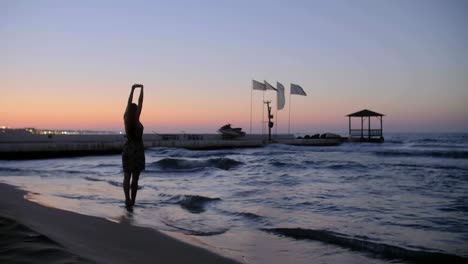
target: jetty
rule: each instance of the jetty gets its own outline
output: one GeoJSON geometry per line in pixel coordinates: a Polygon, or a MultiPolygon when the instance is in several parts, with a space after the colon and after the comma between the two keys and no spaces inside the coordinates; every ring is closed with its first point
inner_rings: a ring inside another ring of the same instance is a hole
{"type": "MultiPolygon", "coordinates": [[[[226,137],[225,133],[211,134],[190,134],[186,133],[172,134],[143,134],[144,148],[159,147],[165,147],[182,148],[194,150],[205,150],[235,148],[250,148],[263,147],[270,144],[285,144],[289,145],[318,147],[327,146],[335,146],[347,142],[383,142],[383,114],[366,109],[347,115],[349,119],[349,137],[342,137],[333,133],[317,134],[313,136],[296,137],[292,134],[277,134],[272,137],[271,130],[273,126],[271,111],[270,107],[268,112],[269,122],[269,134],[246,134],[242,131],[242,136],[236,137],[226,137]],[[360,129],[352,129],[352,118],[360,118],[361,124],[360,129]],[[380,124],[380,129],[373,129],[371,125],[371,118],[376,118],[380,124]],[[363,126],[367,120],[367,129],[363,126]]],[[[8,160],[25,159],[35,159],[92,155],[115,154],[121,153],[126,140],[125,134],[120,133],[99,133],[93,134],[88,131],[82,134],[78,131],[64,131],[36,130],[32,128],[18,129],[12,129],[0,128],[0,159],[8,160]]],[[[237,131],[238,128],[231,128],[237,131]]]]}
{"type": "MultiPolygon", "coordinates": [[[[125,134],[102,134],[94,135],[90,134],[80,135],[68,135],[19,133],[0,133],[0,159],[14,160],[19,159],[35,159],[61,157],[67,157],[91,155],[118,154],[122,152],[122,148],[126,141],[125,134]]],[[[195,150],[205,150],[235,148],[248,148],[263,147],[268,144],[284,144],[310,146],[328,146],[337,145],[341,143],[338,139],[295,139],[292,134],[288,134],[276,135],[273,142],[269,142],[265,136],[260,134],[246,135],[245,137],[233,139],[224,139],[221,134],[143,134],[145,148],[158,147],[166,147],[183,148],[195,150]]]]}

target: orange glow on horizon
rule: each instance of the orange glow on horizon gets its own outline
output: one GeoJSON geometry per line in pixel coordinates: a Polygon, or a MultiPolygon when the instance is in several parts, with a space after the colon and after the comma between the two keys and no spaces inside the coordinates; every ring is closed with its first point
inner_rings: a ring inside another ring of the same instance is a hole
{"type": "MultiPolygon", "coordinates": [[[[92,83],[65,86],[65,81],[56,80],[54,83],[43,80],[34,85],[29,82],[7,83],[8,89],[2,89],[5,96],[0,99],[2,107],[0,111],[1,125],[12,127],[32,127],[44,129],[123,130],[123,116],[130,88],[111,82],[105,86],[92,83]]],[[[141,120],[147,133],[154,131],[163,133],[186,131],[214,133],[222,125],[229,123],[241,128],[250,133],[250,92],[248,82],[241,90],[230,87],[224,88],[221,93],[214,90],[179,87],[168,84],[154,84],[150,82],[145,86],[145,97],[141,120]]],[[[366,108],[385,114],[383,127],[388,131],[398,131],[406,128],[426,130],[441,124],[445,126],[455,126],[466,121],[464,105],[452,103],[448,108],[443,102],[439,105],[431,104],[416,107],[412,104],[399,103],[398,107],[383,98],[370,104],[368,98],[362,98],[358,95],[310,94],[306,97],[300,96],[292,96],[291,119],[292,132],[307,132],[346,131],[348,123],[344,115],[366,108]]],[[[262,107],[262,92],[253,92],[252,133],[261,133],[262,107]]],[[[279,133],[287,133],[289,104],[289,96],[286,95],[286,108],[278,112],[277,123],[279,133]]],[[[265,98],[273,101],[273,115],[277,114],[275,108],[276,94],[270,91],[265,94],[265,98]]],[[[136,92],[134,102],[139,96],[136,92]]]]}

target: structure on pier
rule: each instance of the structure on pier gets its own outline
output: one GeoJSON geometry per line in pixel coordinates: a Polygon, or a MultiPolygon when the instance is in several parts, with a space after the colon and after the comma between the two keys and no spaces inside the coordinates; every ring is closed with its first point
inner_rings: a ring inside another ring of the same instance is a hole
{"type": "Polygon", "coordinates": [[[381,142],[384,140],[383,135],[383,116],[385,115],[369,110],[365,109],[348,115],[347,116],[349,119],[349,136],[350,140],[353,139],[358,139],[361,141],[374,141],[381,142]],[[352,129],[352,117],[357,117],[361,119],[361,125],[360,129],[352,129]],[[371,118],[374,117],[380,121],[380,129],[371,129],[371,118]],[[367,128],[363,127],[366,120],[367,122],[367,128]]]}

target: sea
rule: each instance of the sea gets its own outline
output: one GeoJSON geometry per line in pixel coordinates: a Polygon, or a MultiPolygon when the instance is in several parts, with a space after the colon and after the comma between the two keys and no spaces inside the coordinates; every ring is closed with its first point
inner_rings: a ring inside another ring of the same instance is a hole
{"type": "Polygon", "coordinates": [[[468,134],[388,134],[384,143],[344,143],[338,146],[318,147],[272,144],[265,147],[199,151],[176,148],[150,148],[146,150],[146,170],[141,174],[137,202],[132,212],[125,208],[122,187],[123,174],[120,155],[92,156],[69,158],[0,161],[0,182],[12,184],[30,192],[28,199],[45,205],[83,214],[105,218],[111,221],[149,227],[247,263],[468,263],[468,134]]]}

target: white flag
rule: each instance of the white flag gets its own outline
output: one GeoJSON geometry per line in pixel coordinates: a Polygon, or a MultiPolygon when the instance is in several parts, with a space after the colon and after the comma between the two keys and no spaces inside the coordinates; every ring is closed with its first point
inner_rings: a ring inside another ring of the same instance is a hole
{"type": "Polygon", "coordinates": [[[292,94],[294,94],[306,96],[308,95],[306,94],[301,86],[294,84],[291,83],[291,88],[290,93],[292,94]]]}
{"type": "Polygon", "coordinates": [[[257,82],[259,81],[252,80],[252,89],[255,90],[260,90],[265,91],[267,90],[265,84],[263,83],[257,82]]]}
{"type": "Polygon", "coordinates": [[[285,95],[284,93],[285,89],[283,85],[281,83],[277,82],[277,109],[280,110],[284,108],[285,104],[285,95]]]}
{"type": "Polygon", "coordinates": [[[267,91],[268,90],[277,90],[275,88],[266,81],[264,81],[264,83],[267,91]]]}

